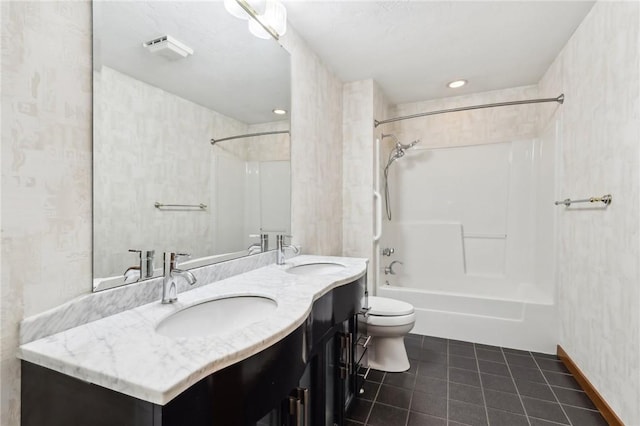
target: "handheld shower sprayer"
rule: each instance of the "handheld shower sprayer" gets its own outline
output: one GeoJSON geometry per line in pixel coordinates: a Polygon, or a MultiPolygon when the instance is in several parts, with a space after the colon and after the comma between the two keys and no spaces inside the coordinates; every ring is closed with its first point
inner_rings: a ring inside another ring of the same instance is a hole
{"type": "Polygon", "coordinates": [[[382,134],[381,139],[388,137],[393,138],[395,144],[394,148],[390,152],[388,161],[384,169],[384,176],[385,198],[386,214],[388,219],[391,220],[391,210],[389,198],[390,197],[389,193],[388,172],[390,165],[395,161],[399,159],[405,155],[405,151],[415,146],[415,145],[421,141],[418,139],[411,142],[407,144],[402,144],[394,134],[382,134]]]}

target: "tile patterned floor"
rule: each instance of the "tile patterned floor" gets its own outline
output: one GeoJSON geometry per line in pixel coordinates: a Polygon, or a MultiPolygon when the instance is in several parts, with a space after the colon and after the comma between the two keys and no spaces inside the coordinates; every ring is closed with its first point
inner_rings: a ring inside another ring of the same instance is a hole
{"type": "Polygon", "coordinates": [[[403,373],[386,373],[371,370],[364,391],[353,404],[348,414],[347,426],[363,425],[378,426],[555,426],[560,425],[583,426],[607,426],[606,422],[556,356],[418,335],[408,335],[405,342],[411,365],[410,371],[403,373]]]}

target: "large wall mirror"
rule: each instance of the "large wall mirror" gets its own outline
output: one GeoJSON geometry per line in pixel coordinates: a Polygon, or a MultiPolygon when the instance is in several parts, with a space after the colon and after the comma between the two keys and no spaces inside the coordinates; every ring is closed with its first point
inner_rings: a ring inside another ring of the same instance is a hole
{"type": "Polygon", "coordinates": [[[164,251],[191,253],[191,259],[180,267],[194,267],[260,252],[260,234],[267,234],[274,247],[276,234],[290,233],[290,146],[288,114],[275,115],[273,109],[290,110],[290,61],[288,53],[274,40],[258,39],[248,32],[247,23],[228,14],[222,2],[166,1],[95,1],[93,5],[94,55],[93,82],[94,95],[93,148],[93,290],[100,290],[161,275],[162,257],[164,251]],[[140,253],[155,251],[155,267],[140,269],[140,253]],[[272,134],[226,140],[212,144],[211,140],[257,133],[272,134]]]}

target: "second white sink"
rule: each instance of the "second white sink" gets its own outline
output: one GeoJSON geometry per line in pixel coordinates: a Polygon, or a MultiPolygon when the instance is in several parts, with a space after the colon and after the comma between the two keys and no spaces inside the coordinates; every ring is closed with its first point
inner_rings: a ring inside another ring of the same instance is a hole
{"type": "Polygon", "coordinates": [[[195,337],[219,335],[243,328],[251,324],[265,319],[269,314],[274,313],[277,307],[277,301],[266,297],[253,295],[237,296],[215,299],[188,307],[173,314],[160,322],[156,328],[156,332],[165,336],[175,338],[195,337]]]}
{"type": "Polygon", "coordinates": [[[309,263],[292,266],[285,271],[292,274],[303,275],[322,275],[340,272],[346,266],[341,264],[332,262],[315,262],[313,263],[309,263]]]}

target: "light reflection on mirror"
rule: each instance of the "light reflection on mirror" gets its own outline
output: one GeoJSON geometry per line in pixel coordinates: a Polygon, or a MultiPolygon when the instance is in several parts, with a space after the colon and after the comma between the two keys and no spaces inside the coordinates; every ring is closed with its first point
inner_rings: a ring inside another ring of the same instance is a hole
{"type": "Polygon", "coordinates": [[[259,40],[248,32],[246,24],[227,14],[221,2],[94,2],[94,273],[94,291],[140,280],[139,255],[128,250],[155,250],[154,276],[161,275],[163,251],[186,252],[193,256],[180,267],[190,268],[255,253],[256,234],[269,234],[274,247],[276,233],[290,233],[290,143],[288,134],[281,134],[231,140],[210,145],[211,139],[245,134],[289,129],[288,115],[274,115],[273,110],[279,108],[290,110],[289,54],[274,40],[259,40]],[[177,46],[192,49],[194,54],[184,57],[169,48],[159,54],[151,52],[142,44],[169,35],[177,46]],[[156,203],[181,206],[157,208],[156,203]]]}

